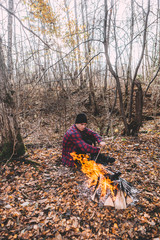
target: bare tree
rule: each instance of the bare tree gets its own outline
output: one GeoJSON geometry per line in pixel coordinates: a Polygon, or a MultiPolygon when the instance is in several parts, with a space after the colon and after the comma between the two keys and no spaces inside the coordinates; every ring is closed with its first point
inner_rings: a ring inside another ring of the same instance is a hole
{"type": "Polygon", "coordinates": [[[13,21],[12,17],[13,18],[12,14],[9,13],[12,12],[13,12],[14,5],[13,4],[13,0],[8,0],[8,11],[9,9],[8,16],[8,50],[7,59],[8,75],[10,79],[12,75],[12,68],[13,70],[12,61],[12,26],[13,21]]]}
{"type": "Polygon", "coordinates": [[[75,21],[76,35],[77,45],[78,51],[77,56],[78,54],[78,72],[80,72],[80,86],[84,85],[83,84],[83,73],[81,71],[82,67],[81,58],[81,52],[79,42],[80,44],[79,35],[79,27],[78,22],[77,7],[77,0],[74,0],[75,17],[75,21]]]}
{"type": "MultiPolygon", "coordinates": [[[[94,31],[92,30],[91,34],[89,28],[92,27],[90,28],[94,29],[95,26],[93,25],[91,26],[89,25],[88,8],[87,1],[83,1],[81,0],[82,8],[82,15],[83,25],[86,26],[85,29],[85,33],[88,37],[85,36],[85,60],[87,64],[86,71],[86,80],[90,81],[89,82],[89,102],[93,109],[93,113],[94,115],[98,115],[99,113],[98,105],[97,102],[94,87],[93,79],[92,64],[90,60],[91,54],[92,56],[91,49],[91,45],[92,41],[89,41],[91,35],[91,38],[92,40],[93,38],[94,31]]],[[[93,22],[94,24],[94,19],[93,22]]]]}
{"type": "Polygon", "coordinates": [[[113,68],[110,60],[109,53],[109,37],[111,25],[112,10],[113,6],[113,1],[111,1],[111,7],[112,7],[109,11],[108,6],[107,0],[104,0],[105,11],[104,26],[104,45],[106,60],[109,67],[109,70],[115,79],[116,81],[119,97],[120,108],[122,117],[127,134],[129,134],[129,131],[127,121],[124,110],[124,106],[123,102],[122,93],[120,82],[119,76],[113,68]]]}
{"type": "Polygon", "coordinates": [[[146,15],[144,21],[144,26],[143,37],[142,48],[140,57],[136,67],[134,75],[132,81],[131,92],[130,97],[130,101],[129,116],[129,121],[131,121],[132,113],[133,99],[133,95],[134,87],[138,72],[140,66],[144,56],[144,54],[147,38],[146,40],[147,33],[148,19],[150,11],[150,0],[148,0],[148,6],[147,13],[144,15],[146,15]]]}
{"type": "Polygon", "coordinates": [[[160,65],[160,1],[158,0],[157,1],[157,6],[158,4],[157,9],[157,20],[158,34],[158,65],[160,65]]]}
{"type": "Polygon", "coordinates": [[[130,32],[130,42],[129,53],[129,57],[127,69],[127,78],[125,84],[125,95],[126,99],[125,99],[127,103],[128,97],[128,85],[131,81],[132,77],[132,70],[131,72],[132,66],[132,61],[133,51],[132,53],[133,49],[133,44],[134,28],[134,0],[131,0],[131,17],[130,32]]]}
{"type": "Polygon", "coordinates": [[[18,124],[16,110],[16,105],[14,99],[14,92],[11,86],[7,72],[7,71],[3,54],[2,43],[1,37],[0,39],[0,133],[1,141],[0,146],[1,150],[0,159],[2,160],[6,158],[10,158],[14,155],[19,156],[23,155],[25,151],[25,149],[22,138],[20,133],[20,129],[18,124]]]}
{"type": "MultiPolygon", "coordinates": [[[[115,29],[115,22],[112,18],[112,15],[114,4],[113,0],[111,0],[111,7],[112,8],[108,9],[108,1],[104,0],[105,9],[104,30],[104,45],[106,60],[109,67],[109,69],[114,78],[115,78],[119,97],[120,110],[123,121],[125,127],[124,134],[130,135],[130,134],[134,135],[138,133],[140,127],[142,122],[142,115],[143,101],[142,90],[140,81],[137,80],[137,74],[143,58],[146,44],[146,38],[148,22],[148,18],[150,10],[150,0],[148,0],[148,6],[147,11],[145,15],[144,24],[143,37],[141,54],[133,75],[133,79],[131,81],[130,97],[129,112],[129,118],[127,122],[127,117],[125,113],[125,108],[123,100],[122,89],[117,69],[117,64],[115,64],[115,69],[114,69],[110,59],[109,50],[109,35],[111,28],[112,27],[113,27],[115,37],[114,37],[116,49],[116,62],[118,58],[117,51],[118,46],[117,43],[115,29]],[[135,115],[133,115],[133,97],[135,86],[138,88],[136,88],[135,107],[135,115]],[[112,26],[112,21],[113,22],[114,22],[114,26],[112,26]]],[[[131,40],[133,40],[133,33],[131,29],[131,40]]],[[[131,54],[130,52],[129,63],[130,64],[131,64],[131,54]]],[[[131,74],[130,76],[127,70],[127,72],[127,76],[131,77],[131,74]]],[[[130,65],[129,65],[128,69],[130,72],[130,65]]],[[[132,49],[132,44],[130,50],[131,51],[132,49]]],[[[133,10],[132,12],[132,18],[133,16],[133,10]]],[[[133,1],[132,3],[132,8],[133,6],[133,1]]]]}

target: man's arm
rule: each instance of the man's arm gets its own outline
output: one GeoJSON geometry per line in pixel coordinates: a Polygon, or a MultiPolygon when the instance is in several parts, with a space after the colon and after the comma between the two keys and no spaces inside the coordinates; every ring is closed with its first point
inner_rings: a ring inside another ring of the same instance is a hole
{"type": "Polygon", "coordinates": [[[86,128],[85,130],[86,134],[87,134],[93,138],[94,138],[96,142],[98,142],[99,145],[101,141],[102,143],[102,137],[98,134],[90,129],[86,128]]]}
{"type": "Polygon", "coordinates": [[[72,134],[71,137],[72,141],[77,147],[78,148],[83,152],[86,153],[98,153],[100,150],[100,148],[96,147],[93,146],[88,144],[83,140],[82,139],[80,134],[78,133],[74,134],[72,134]]]}

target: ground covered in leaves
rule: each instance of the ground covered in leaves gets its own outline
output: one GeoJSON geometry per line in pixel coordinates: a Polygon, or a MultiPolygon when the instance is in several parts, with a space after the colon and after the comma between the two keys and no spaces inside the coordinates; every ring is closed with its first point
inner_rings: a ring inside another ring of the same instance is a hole
{"type": "Polygon", "coordinates": [[[89,192],[85,184],[86,178],[83,173],[77,170],[64,167],[61,163],[61,149],[56,147],[52,148],[28,148],[28,160],[37,161],[39,165],[28,162],[15,160],[7,165],[1,165],[0,188],[0,239],[55,239],[60,240],[71,239],[113,239],[117,240],[122,239],[137,239],[141,240],[154,239],[158,240],[160,236],[160,180],[159,175],[160,171],[159,158],[160,160],[159,144],[160,132],[150,130],[140,134],[138,138],[128,137],[106,138],[107,145],[103,152],[111,154],[117,161],[112,165],[107,167],[112,170],[120,170],[122,173],[122,177],[128,181],[140,191],[139,198],[139,202],[134,206],[130,206],[124,210],[117,210],[111,207],[101,207],[96,203],[91,200],[89,192]]]}

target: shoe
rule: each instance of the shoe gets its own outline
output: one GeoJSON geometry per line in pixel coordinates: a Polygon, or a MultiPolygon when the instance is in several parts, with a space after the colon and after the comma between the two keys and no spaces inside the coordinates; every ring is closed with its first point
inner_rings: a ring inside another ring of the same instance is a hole
{"type": "Polygon", "coordinates": [[[97,154],[93,154],[91,155],[91,159],[95,161],[96,159],[96,162],[104,165],[104,166],[108,164],[108,163],[112,163],[115,162],[115,159],[113,158],[100,153],[97,159],[97,154]]]}
{"type": "Polygon", "coordinates": [[[112,175],[110,175],[111,179],[111,181],[118,180],[120,175],[122,174],[120,173],[122,172],[118,171],[116,172],[112,175]]]}
{"type": "Polygon", "coordinates": [[[115,162],[115,158],[107,156],[106,157],[106,162],[111,163],[115,162]]]}
{"type": "Polygon", "coordinates": [[[112,181],[118,180],[120,175],[122,174],[120,173],[122,172],[118,171],[112,174],[107,174],[109,173],[105,174],[105,177],[110,179],[112,181]]]}

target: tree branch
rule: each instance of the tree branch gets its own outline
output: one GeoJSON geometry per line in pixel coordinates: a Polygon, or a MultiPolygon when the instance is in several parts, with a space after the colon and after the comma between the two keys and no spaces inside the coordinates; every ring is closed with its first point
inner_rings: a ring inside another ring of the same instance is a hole
{"type": "Polygon", "coordinates": [[[150,86],[157,76],[160,70],[160,64],[155,75],[149,83],[147,87],[145,93],[145,97],[150,86]]]}
{"type": "Polygon", "coordinates": [[[21,20],[12,12],[0,3],[0,6],[4,9],[10,14],[14,16],[24,28],[33,34],[38,38],[50,49],[50,47],[47,43],[43,41],[44,40],[40,37],[34,32],[23,24],[21,20]]]}

